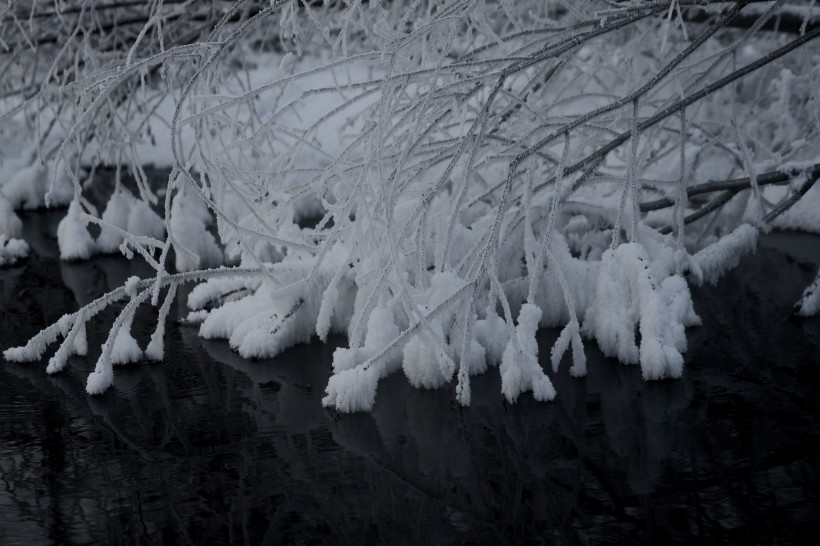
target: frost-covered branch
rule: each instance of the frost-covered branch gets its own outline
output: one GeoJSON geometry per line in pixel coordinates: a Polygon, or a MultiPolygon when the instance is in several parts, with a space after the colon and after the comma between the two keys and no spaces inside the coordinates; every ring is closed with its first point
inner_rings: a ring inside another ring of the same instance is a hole
{"type": "MultiPolygon", "coordinates": [[[[244,357],[273,357],[294,344],[343,332],[350,344],[336,353],[324,403],[341,411],[367,410],[375,403],[379,379],[401,370],[415,387],[436,389],[453,382],[459,403],[470,403],[470,377],[499,365],[503,394],[511,402],[528,390],[540,401],[558,396],[539,359],[536,332],[544,326],[562,329],[549,355],[555,371],[569,352],[573,377],[586,374],[585,342],[624,362],[640,364],[644,379],[679,377],[683,371],[687,327],[697,324],[687,282],[713,282],[755,247],[759,231],[782,225],[820,232],[818,177],[820,173],[820,29],[808,3],[686,1],[586,2],[449,0],[383,2],[354,0],[317,2],[78,1],[19,3],[0,16],[0,134],[4,180],[0,188],[0,264],[19,259],[23,248],[15,209],[70,204],[58,234],[64,260],[118,252],[152,267],[152,278],[134,281],[69,315],[5,357],[36,361],[63,338],[47,369],[57,373],[72,355],[85,356],[84,328],[102,309],[129,297],[102,351],[88,390],[98,393],[111,384],[114,363],[163,356],[163,331],[179,283],[196,282],[188,302],[202,337],[224,339],[244,357]],[[144,352],[128,332],[137,306],[157,306],[157,328],[144,352]],[[149,180],[142,167],[149,162],[171,171],[164,179],[149,180]],[[101,182],[102,166],[115,175],[101,182]]],[[[811,287],[801,302],[801,313],[814,310],[811,287]]]]}

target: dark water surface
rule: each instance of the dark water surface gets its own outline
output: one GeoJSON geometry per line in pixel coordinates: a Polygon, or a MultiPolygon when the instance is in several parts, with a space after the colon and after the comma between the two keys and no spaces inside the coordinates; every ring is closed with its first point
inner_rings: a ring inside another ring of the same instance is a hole
{"type": "MultiPolygon", "coordinates": [[[[0,363],[0,544],[468,544],[735,543],[739,544],[814,543],[820,519],[820,319],[790,319],[791,307],[820,264],[820,237],[778,233],[763,240],[758,251],[715,286],[694,291],[695,304],[705,326],[688,330],[690,346],[683,380],[643,383],[638,367],[625,367],[588,347],[589,376],[573,380],[564,368],[553,379],[559,394],[554,403],[541,404],[524,395],[516,405],[504,405],[495,369],[473,380],[473,406],[458,408],[452,390],[424,391],[411,388],[400,372],[381,382],[373,414],[340,415],[320,407],[333,349],[345,340],[297,347],[274,359],[251,363],[232,353],[225,342],[200,341],[194,328],[169,324],[165,363],[118,367],[114,387],[99,397],[88,397],[83,389],[114,311],[105,312],[89,334],[90,358],[73,358],[65,372],[48,377],[44,364],[0,363]]],[[[20,344],[46,325],[144,269],[117,257],[100,257],[82,265],[59,262],[54,235],[60,212],[23,215],[34,257],[19,267],[0,271],[0,349],[20,344]]],[[[136,336],[144,342],[154,327],[150,312],[135,321],[136,336]]],[[[555,333],[542,334],[541,355],[547,354],[555,333]]]]}

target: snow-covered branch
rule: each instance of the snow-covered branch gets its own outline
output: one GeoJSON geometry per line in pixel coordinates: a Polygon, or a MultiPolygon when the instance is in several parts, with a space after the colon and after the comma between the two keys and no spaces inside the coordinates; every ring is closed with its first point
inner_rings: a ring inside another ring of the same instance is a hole
{"type": "MultiPolygon", "coordinates": [[[[294,344],[338,332],[348,335],[349,347],[336,351],[324,404],[342,411],[368,410],[374,402],[379,379],[401,370],[417,388],[438,388],[455,381],[458,402],[470,403],[470,377],[498,364],[504,396],[512,402],[528,390],[540,401],[558,396],[540,362],[535,334],[542,327],[562,328],[549,357],[555,371],[569,352],[574,377],[586,374],[585,342],[624,362],[640,364],[645,380],[683,374],[687,327],[698,324],[687,283],[715,280],[755,246],[759,231],[781,226],[820,232],[820,74],[819,25],[809,3],[688,1],[604,2],[441,0],[421,2],[184,1],[32,2],[16,3],[0,17],[0,160],[0,265],[25,255],[14,209],[70,204],[58,234],[62,256],[71,260],[114,251],[147,262],[155,274],[108,294],[36,335],[26,346],[6,351],[7,360],[37,360],[63,338],[47,369],[57,373],[73,355],[97,354],[83,345],[86,323],[115,301],[129,299],[112,328],[87,389],[99,393],[111,383],[114,363],[162,357],[164,324],[179,283],[198,282],[188,302],[203,338],[223,338],[244,357],[273,357],[294,344]],[[157,329],[144,353],[128,332],[137,306],[157,305],[157,329]],[[149,180],[142,167],[149,162],[171,171],[163,180],[149,180]],[[114,173],[107,187],[98,174],[106,166],[114,173]]],[[[801,314],[817,311],[811,286],[801,302],[801,314]]]]}

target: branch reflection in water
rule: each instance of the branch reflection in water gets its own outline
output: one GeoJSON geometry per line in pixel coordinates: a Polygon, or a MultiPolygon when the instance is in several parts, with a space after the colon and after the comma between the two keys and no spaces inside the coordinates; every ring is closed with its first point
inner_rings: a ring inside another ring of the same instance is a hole
{"type": "MultiPolygon", "coordinates": [[[[638,367],[626,367],[589,350],[589,375],[583,380],[570,377],[566,367],[552,379],[561,395],[552,403],[538,403],[526,396],[513,406],[501,402],[497,373],[474,378],[472,406],[462,409],[451,391],[413,389],[399,374],[383,381],[372,414],[339,415],[320,406],[333,352],[344,340],[295,347],[273,360],[247,361],[223,343],[199,339],[195,327],[169,325],[165,362],[118,367],[113,389],[101,396],[88,397],[83,387],[105,332],[89,329],[89,358],[73,357],[64,372],[48,377],[39,366],[2,363],[0,409],[0,540],[35,544],[164,541],[171,543],[319,543],[343,541],[365,543],[534,542],[576,544],[634,541],[679,542],[700,538],[726,542],[794,541],[820,518],[817,494],[820,424],[818,372],[819,319],[789,320],[790,306],[817,271],[818,237],[775,235],[776,248],[765,244],[716,286],[696,290],[694,299],[705,326],[691,332],[686,375],[678,381],[643,382],[638,367]]],[[[103,256],[82,264],[58,262],[53,232],[57,225],[50,213],[26,214],[27,237],[36,255],[20,267],[0,271],[3,349],[106,291],[121,284],[141,265],[103,256]]],[[[154,324],[137,313],[133,335],[145,346],[154,324]]],[[[541,354],[546,354],[558,333],[540,332],[541,354]]],[[[185,313],[185,293],[179,294],[174,319],[185,313]]],[[[109,324],[116,310],[98,321],[109,324]]]]}

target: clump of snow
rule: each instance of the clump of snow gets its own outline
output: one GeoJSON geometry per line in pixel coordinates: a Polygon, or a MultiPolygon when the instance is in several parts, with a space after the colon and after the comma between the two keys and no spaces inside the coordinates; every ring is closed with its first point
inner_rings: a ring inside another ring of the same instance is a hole
{"type": "Polygon", "coordinates": [[[595,301],[588,311],[584,326],[585,332],[595,338],[605,355],[617,357],[619,361],[629,364],[640,363],[643,377],[647,380],[681,376],[683,367],[682,352],[686,350],[684,326],[698,324],[698,318],[692,307],[688,286],[680,276],[671,276],[658,285],[649,266],[648,257],[642,246],[636,243],[626,243],[604,253],[600,272],[595,292],[595,301]],[[641,341],[640,349],[636,344],[635,335],[636,327],[640,327],[641,341]]]}
{"type": "Polygon", "coordinates": [[[48,187],[48,175],[46,167],[39,161],[36,160],[31,164],[18,170],[2,187],[2,192],[11,204],[15,210],[20,209],[32,210],[45,206],[44,197],[48,187]]]}
{"type": "Polygon", "coordinates": [[[435,320],[430,322],[430,331],[423,331],[413,336],[404,348],[402,362],[402,368],[409,381],[414,387],[431,389],[438,388],[451,379],[455,368],[455,363],[441,348],[445,343],[442,325],[439,321],[435,320]]]}
{"type": "Polygon", "coordinates": [[[64,171],[64,162],[60,160],[55,167],[53,160],[47,166],[35,159],[32,163],[20,169],[0,188],[0,192],[8,199],[14,209],[34,210],[46,206],[60,206],[68,204],[73,198],[74,194],[73,186],[64,171]],[[57,169],[54,191],[50,191],[50,173],[57,169]],[[46,203],[47,193],[50,201],[46,203]]]}
{"type": "Polygon", "coordinates": [[[123,323],[117,333],[111,352],[111,364],[126,364],[139,361],[143,357],[143,352],[140,348],[136,340],[132,336],[130,331],[133,319],[132,313],[123,323]]]}
{"type": "MultiPolygon", "coordinates": [[[[130,211],[134,204],[135,198],[126,189],[117,189],[108,201],[102,215],[101,220],[105,223],[123,230],[127,230],[127,223],[130,211]]],[[[119,247],[123,241],[123,236],[102,224],[101,232],[96,241],[99,252],[104,253],[113,253],[118,252],[119,247]]]]}
{"type": "Polygon", "coordinates": [[[552,266],[547,268],[542,274],[537,294],[534,302],[542,311],[540,326],[545,327],[562,326],[568,324],[571,319],[564,292],[564,288],[561,284],[557,270],[558,267],[563,273],[567,288],[574,303],[578,320],[583,320],[587,307],[591,304],[593,293],[589,288],[597,278],[599,262],[592,260],[581,260],[573,257],[565,238],[560,233],[553,233],[548,251],[552,258],[552,266]]]}
{"type": "Polygon", "coordinates": [[[113,370],[110,364],[106,365],[101,365],[98,361],[97,368],[87,377],[86,384],[86,392],[91,395],[101,394],[113,384],[113,370]]]}
{"type": "Polygon", "coordinates": [[[64,337],[64,341],[49,361],[46,372],[52,374],[62,371],[66,365],[70,356],[75,354],[81,356],[86,356],[88,348],[86,334],[86,325],[82,314],[74,316],[64,315],[58,323],[60,330],[64,337]]]}
{"type": "Polygon", "coordinates": [[[743,255],[756,249],[757,241],[759,232],[757,228],[749,224],[742,224],[732,232],[691,256],[690,265],[697,284],[700,285],[706,282],[714,285],[724,272],[736,266],[743,255]]]}
{"type": "MultiPolygon", "coordinates": [[[[434,319],[424,320],[418,332],[414,334],[403,350],[402,367],[410,383],[416,387],[437,388],[450,381],[456,369],[454,358],[459,357],[458,352],[461,346],[457,343],[448,343],[460,338],[453,329],[455,318],[455,310],[448,310],[434,319]]],[[[430,287],[418,295],[420,313],[426,315],[439,306],[461,287],[465,283],[451,272],[438,272],[430,279],[430,287]]],[[[482,349],[480,355],[476,354],[474,359],[482,359],[474,364],[480,368],[486,368],[486,357],[482,349]]]]}
{"type": "Polygon", "coordinates": [[[272,299],[270,282],[266,282],[255,292],[237,300],[228,302],[208,313],[206,309],[199,312],[206,317],[199,330],[199,335],[207,339],[228,339],[242,322],[254,318],[267,310],[272,299]]]}
{"type": "Polygon", "coordinates": [[[180,322],[185,325],[201,325],[209,315],[211,311],[204,309],[200,309],[202,310],[191,311],[184,317],[182,318],[180,322]]]}
{"type": "Polygon", "coordinates": [[[128,278],[125,283],[124,288],[126,295],[132,298],[136,297],[138,285],[140,280],[139,276],[134,275],[128,278]]]}
{"type": "Polygon", "coordinates": [[[224,257],[212,234],[206,229],[211,220],[211,216],[201,199],[194,195],[188,195],[184,187],[173,199],[170,215],[169,233],[175,252],[175,268],[181,272],[216,267],[223,263],[224,257]]]}
{"type": "MultiPolygon", "coordinates": [[[[305,298],[304,294],[294,289],[291,293],[272,298],[266,302],[262,298],[264,309],[251,317],[246,317],[237,324],[229,338],[229,345],[246,358],[259,358],[277,355],[285,349],[295,344],[308,342],[311,337],[315,314],[318,310],[305,311],[308,307],[315,308],[317,304],[305,298]]],[[[209,321],[213,319],[222,308],[211,313],[201,327],[201,332],[206,331],[209,321]]]]}
{"type": "Polygon", "coordinates": [[[373,367],[366,368],[358,367],[350,369],[346,369],[330,377],[326,390],[326,395],[322,400],[322,404],[326,407],[334,407],[339,411],[347,413],[371,410],[375,401],[377,386],[380,375],[379,371],[373,367]]]}
{"type": "MultiPolygon", "coordinates": [[[[299,343],[308,342],[315,331],[316,320],[319,312],[320,300],[314,294],[321,294],[335,272],[324,264],[313,272],[313,276],[309,278],[313,263],[309,261],[275,263],[270,269],[270,275],[282,283],[277,289],[268,278],[254,291],[235,300],[227,301],[210,311],[200,327],[199,334],[206,338],[225,338],[242,356],[262,358],[275,356],[287,348],[299,343]]],[[[333,321],[337,330],[347,326],[349,319],[349,310],[342,310],[333,321]]],[[[215,291],[208,294],[204,293],[194,298],[197,304],[216,297],[215,291]]],[[[225,284],[222,288],[229,289],[231,285],[225,284]]],[[[250,284],[243,284],[249,290],[250,284]]]]}
{"type": "Polygon", "coordinates": [[[165,224],[161,217],[153,211],[148,203],[135,197],[126,188],[120,187],[113,194],[109,200],[101,218],[103,223],[101,232],[97,239],[97,246],[100,253],[117,253],[124,240],[123,235],[115,230],[108,228],[106,224],[113,226],[128,233],[133,236],[146,236],[161,240],[165,232],[165,224]]]}
{"type": "Polygon", "coordinates": [[[694,310],[693,302],[691,297],[691,293],[685,279],[679,275],[671,275],[662,281],[660,289],[667,304],[673,326],[677,332],[676,334],[677,344],[681,345],[685,348],[686,340],[684,331],[684,327],[697,326],[701,324],[701,320],[694,310]]]}
{"type": "Polygon", "coordinates": [[[509,339],[509,328],[506,322],[495,312],[491,310],[484,319],[477,320],[473,328],[473,330],[476,340],[484,347],[486,354],[486,362],[490,365],[498,365],[501,361],[504,351],[509,339]]]}
{"type": "Polygon", "coordinates": [[[45,344],[41,348],[39,344],[35,346],[30,342],[24,346],[8,348],[2,353],[6,361],[13,362],[28,362],[40,359],[45,349],[45,344]]]}
{"type": "Polygon", "coordinates": [[[33,337],[23,346],[6,349],[3,353],[4,358],[9,361],[18,362],[29,362],[41,359],[47,347],[58,339],[61,331],[59,324],[53,324],[33,337]]]}
{"type": "MultiPolygon", "coordinates": [[[[354,368],[378,354],[383,349],[399,335],[399,328],[390,308],[384,305],[379,305],[370,313],[370,317],[367,322],[367,333],[365,337],[364,346],[346,349],[342,347],[333,352],[333,371],[336,373],[354,368]]],[[[401,364],[401,355],[393,354],[385,358],[381,373],[383,377],[392,373],[398,369],[401,364]]]]}
{"type": "Polygon", "coordinates": [[[29,253],[29,246],[23,239],[9,238],[4,234],[0,234],[0,267],[14,265],[19,260],[27,257],[29,253]]]}
{"type": "Polygon", "coordinates": [[[535,337],[541,318],[541,309],[533,304],[527,303],[521,306],[514,336],[510,339],[503,354],[500,368],[502,383],[502,392],[509,402],[515,402],[521,393],[531,390],[535,399],[541,401],[548,401],[554,399],[556,393],[551,381],[543,371],[538,361],[538,345],[535,337]]]}
{"type": "Polygon", "coordinates": [[[86,228],[86,224],[82,216],[83,212],[79,200],[74,199],[69,206],[67,215],[61,221],[58,226],[57,233],[61,259],[66,260],[83,259],[87,259],[94,253],[96,246],[94,241],[86,228]]]}
{"type": "Polygon", "coordinates": [[[129,213],[126,230],[133,235],[150,237],[161,240],[165,233],[165,224],[162,218],[152,209],[148,203],[140,199],[135,199],[136,203],[129,213]]]}
{"type": "Polygon", "coordinates": [[[146,298],[149,293],[147,290],[130,301],[115,322],[109,335],[102,347],[101,353],[96,363],[94,371],[86,379],[86,391],[90,394],[100,394],[113,384],[114,375],[113,370],[114,365],[136,362],[142,358],[143,353],[130,331],[136,309],[141,302],[146,298]]]}
{"type": "MultiPolygon", "coordinates": [[[[137,289],[140,279],[136,276],[132,276],[125,281],[124,288],[125,294],[129,296],[131,302],[123,311],[121,316],[118,320],[120,326],[115,325],[116,333],[111,346],[110,359],[110,363],[114,365],[131,363],[140,360],[144,354],[130,332],[132,326],[133,320],[138,304],[138,296],[137,289]]],[[[106,343],[111,343],[110,338],[106,343]]]]}
{"type": "Polygon", "coordinates": [[[22,231],[22,223],[20,219],[15,213],[11,203],[1,192],[0,195],[0,235],[4,235],[9,239],[20,238],[22,231]]]}
{"type": "Polygon", "coordinates": [[[224,278],[216,277],[208,280],[195,286],[188,296],[187,304],[189,308],[195,311],[203,309],[210,304],[220,302],[234,301],[251,293],[258,289],[262,282],[262,278],[238,275],[224,278]]]}

